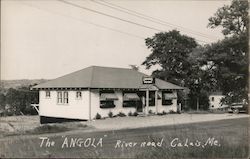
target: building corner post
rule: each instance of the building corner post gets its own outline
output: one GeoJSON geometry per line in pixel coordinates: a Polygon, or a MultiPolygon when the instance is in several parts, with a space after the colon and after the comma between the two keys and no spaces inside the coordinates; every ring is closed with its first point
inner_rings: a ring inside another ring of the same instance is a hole
{"type": "Polygon", "coordinates": [[[156,90],[155,93],[155,101],[156,113],[158,113],[158,90],[156,90]]]}
{"type": "Polygon", "coordinates": [[[92,89],[88,88],[89,96],[89,120],[92,120],[91,115],[91,90],[92,89]]]}
{"type": "Polygon", "coordinates": [[[146,92],[146,104],[145,115],[148,115],[149,109],[149,89],[147,89],[146,92]]]}

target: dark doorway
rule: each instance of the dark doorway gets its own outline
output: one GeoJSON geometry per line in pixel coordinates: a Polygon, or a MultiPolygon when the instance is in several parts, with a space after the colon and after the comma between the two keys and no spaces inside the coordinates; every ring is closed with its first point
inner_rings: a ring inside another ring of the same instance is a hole
{"type": "Polygon", "coordinates": [[[146,92],[145,91],[141,91],[137,93],[140,98],[139,102],[138,100],[137,108],[137,112],[143,112],[143,107],[145,107],[145,101],[142,100],[145,100],[146,92]]]}

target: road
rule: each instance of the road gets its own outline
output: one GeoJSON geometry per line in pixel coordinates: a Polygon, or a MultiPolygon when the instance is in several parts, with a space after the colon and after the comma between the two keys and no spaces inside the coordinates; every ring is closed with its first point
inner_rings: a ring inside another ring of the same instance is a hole
{"type": "MultiPolygon", "coordinates": [[[[65,133],[45,135],[36,135],[32,137],[26,136],[16,136],[0,140],[0,157],[25,157],[23,158],[32,157],[60,157],[69,158],[67,157],[82,158],[97,157],[104,158],[119,157],[132,158],[136,157],[140,158],[142,155],[158,149],[168,151],[170,156],[178,153],[180,147],[172,147],[179,142],[184,144],[188,138],[189,141],[199,141],[203,144],[209,139],[217,140],[220,145],[211,145],[217,150],[224,146],[224,150],[230,143],[230,146],[236,146],[248,144],[248,136],[249,118],[241,118],[239,119],[232,119],[199,123],[174,125],[132,129],[111,131],[93,132],[81,132],[65,133]],[[174,139],[178,138],[178,142],[174,139]]],[[[225,149],[219,157],[224,157],[225,149]]],[[[205,149],[201,147],[195,147],[203,151],[205,149]]],[[[191,156],[183,156],[187,158],[191,156]]],[[[194,148],[189,147],[190,150],[194,148]]]]}

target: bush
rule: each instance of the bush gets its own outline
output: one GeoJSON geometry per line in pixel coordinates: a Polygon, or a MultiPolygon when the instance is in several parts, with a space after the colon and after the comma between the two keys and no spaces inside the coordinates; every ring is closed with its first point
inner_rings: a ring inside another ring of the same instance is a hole
{"type": "Polygon", "coordinates": [[[150,114],[154,114],[152,110],[149,110],[148,113],[150,114]]]}
{"type": "Polygon", "coordinates": [[[157,115],[164,115],[168,114],[164,111],[160,112],[162,113],[157,113],[157,115]]]}
{"type": "Polygon", "coordinates": [[[26,115],[38,115],[37,111],[33,108],[30,106],[25,108],[23,113],[26,115]]]}
{"type": "Polygon", "coordinates": [[[113,117],[113,113],[110,111],[108,114],[108,115],[111,119],[113,117]]]}
{"type": "Polygon", "coordinates": [[[101,119],[101,116],[98,112],[95,117],[95,119],[101,119]]]}
{"type": "Polygon", "coordinates": [[[175,110],[171,110],[170,109],[169,114],[177,114],[178,112],[173,111],[175,110]]]}
{"type": "Polygon", "coordinates": [[[130,111],[128,114],[128,116],[133,116],[133,113],[130,111]]]}
{"type": "Polygon", "coordinates": [[[138,114],[139,113],[135,112],[134,111],[133,116],[138,116],[138,114]]]}
{"type": "Polygon", "coordinates": [[[118,112],[120,113],[116,115],[120,117],[125,117],[126,115],[122,112],[118,112]]]}
{"type": "Polygon", "coordinates": [[[4,116],[13,116],[15,114],[13,112],[5,111],[4,110],[4,114],[3,112],[4,116]]]}

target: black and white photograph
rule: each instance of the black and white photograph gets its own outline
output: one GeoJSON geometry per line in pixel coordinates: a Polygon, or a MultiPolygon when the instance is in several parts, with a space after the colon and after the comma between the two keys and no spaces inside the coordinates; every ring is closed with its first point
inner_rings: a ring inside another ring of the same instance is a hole
{"type": "Polygon", "coordinates": [[[101,158],[170,159],[213,159],[217,158],[230,159],[237,158],[248,159],[250,150],[249,80],[249,2],[245,0],[0,0],[1,4],[0,101],[0,158],[101,158]]]}

